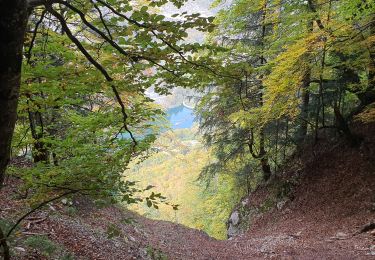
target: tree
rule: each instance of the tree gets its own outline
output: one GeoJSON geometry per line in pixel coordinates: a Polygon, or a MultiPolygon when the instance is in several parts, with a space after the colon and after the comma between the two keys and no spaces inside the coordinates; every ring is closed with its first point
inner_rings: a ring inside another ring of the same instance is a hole
{"type": "Polygon", "coordinates": [[[0,118],[0,188],[3,183],[6,167],[9,161],[10,155],[11,142],[17,115],[17,106],[19,95],[19,91],[21,76],[22,52],[24,35],[26,28],[28,13],[28,9],[27,2],[23,0],[18,0],[16,1],[2,1],[0,4],[0,13],[1,17],[0,22],[0,32],[2,36],[0,42],[0,56],[2,61],[0,67],[0,99],[1,103],[0,118]]]}
{"type": "MultiPolygon", "coordinates": [[[[17,117],[17,103],[19,122],[17,126],[15,152],[32,147],[35,167],[22,171],[18,169],[18,174],[25,180],[26,188],[32,188],[37,200],[55,193],[65,194],[66,190],[116,201],[121,200],[132,204],[142,200],[134,195],[142,190],[134,189],[134,182],[123,180],[122,174],[133,157],[144,158],[155,137],[155,132],[147,132],[147,128],[152,128],[152,121],[162,114],[161,110],[152,106],[144,93],[149,86],[156,86],[158,93],[168,93],[168,88],[175,85],[189,85],[192,68],[200,67],[193,54],[204,47],[198,44],[184,42],[187,36],[186,30],[192,28],[202,31],[209,30],[211,18],[202,17],[198,14],[177,14],[171,19],[157,13],[154,9],[168,3],[180,6],[185,1],[154,1],[150,2],[108,1],[18,0],[20,1],[1,1],[0,31],[3,36],[0,41],[0,51],[3,61],[0,68],[0,98],[1,102],[0,119],[0,184],[3,183],[5,170],[10,158],[11,143],[17,117]],[[21,82],[21,68],[23,64],[23,77],[21,82]]],[[[146,196],[147,204],[162,198],[154,195],[146,196]]],[[[1,245],[6,249],[5,237],[1,237],[1,245]]]]}
{"type": "Polygon", "coordinates": [[[268,179],[270,168],[276,168],[297,147],[302,148],[306,142],[318,142],[323,128],[325,133],[342,135],[353,144],[360,140],[351,133],[349,122],[354,115],[373,102],[373,68],[374,38],[373,23],[374,5],[373,1],[322,1],[318,0],[300,1],[253,1],[239,0],[231,2],[228,8],[220,12],[215,21],[217,27],[211,35],[211,43],[225,47],[227,51],[213,57],[222,61],[224,71],[236,77],[223,79],[213,79],[211,84],[217,86],[202,99],[200,109],[201,127],[208,145],[213,147],[219,160],[206,169],[202,174],[220,172],[219,168],[225,168],[224,164],[238,163],[242,165],[239,169],[247,169],[249,175],[258,170],[247,166],[248,154],[259,161],[263,169],[264,179],[268,179]],[[216,110],[217,116],[211,113],[216,110]]]}
{"type": "MultiPolygon", "coordinates": [[[[198,17],[200,15],[192,15],[182,14],[180,20],[175,21],[167,20],[164,16],[150,12],[146,6],[139,8],[128,1],[103,1],[105,0],[75,2],[55,0],[48,1],[28,0],[10,1],[1,2],[1,16],[0,27],[3,36],[1,46],[1,56],[4,61],[1,68],[1,97],[4,108],[0,113],[0,135],[1,139],[0,156],[0,183],[2,183],[9,158],[10,145],[16,119],[17,102],[19,97],[23,41],[29,18],[43,12],[40,16],[41,22],[36,23],[34,34],[38,33],[38,26],[46,16],[53,20],[53,26],[60,27],[62,31],[95,68],[99,70],[111,87],[118,104],[121,108],[123,120],[123,128],[132,137],[134,147],[137,143],[128,127],[126,109],[116,85],[117,80],[109,74],[107,70],[94,56],[93,52],[85,47],[85,41],[81,36],[77,37],[75,31],[79,29],[98,38],[105,42],[104,47],[111,49],[124,57],[124,61],[128,64],[140,64],[144,70],[148,68],[157,68],[165,71],[158,74],[165,80],[159,80],[158,84],[165,84],[160,90],[172,82],[184,82],[184,73],[179,72],[182,66],[192,62],[182,54],[186,51],[191,53],[198,48],[194,44],[178,44],[178,42],[186,37],[186,29],[194,27],[198,30],[206,30],[211,19],[198,17]],[[79,23],[75,25],[69,24],[69,20],[78,18],[79,23]]],[[[149,2],[150,6],[163,6],[167,1],[149,2]]],[[[176,1],[171,2],[179,7],[184,1],[176,1]]]]}

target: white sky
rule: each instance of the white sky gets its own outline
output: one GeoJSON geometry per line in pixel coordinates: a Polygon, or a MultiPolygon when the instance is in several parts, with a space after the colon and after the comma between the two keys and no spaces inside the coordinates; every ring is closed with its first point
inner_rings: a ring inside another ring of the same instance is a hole
{"type": "Polygon", "coordinates": [[[186,11],[191,14],[192,13],[199,13],[203,15],[201,16],[212,16],[217,12],[217,8],[215,9],[211,9],[210,7],[213,0],[191,0],[186,3],[181,9],[178,9],[172,5],[169,4],[162,8],[162,11],[165,16],[170,17],[172,14],[179,13],[186,11]]]}

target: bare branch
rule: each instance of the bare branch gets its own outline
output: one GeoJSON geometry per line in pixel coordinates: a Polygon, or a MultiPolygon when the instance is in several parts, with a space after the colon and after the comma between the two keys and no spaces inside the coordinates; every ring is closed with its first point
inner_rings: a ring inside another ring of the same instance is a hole
{"type": "Polygon", "coordinates": [[[134,149],[137,144],[137,142],[133,134],[128,128],[126,121],[128,117],[126,113],[124,104],[121,99],[121,97],[118,91],[114,85],[112,83],[111,87],[113,91],[115,94],[117,100],[121,107],[121,111],[123,116],[124,123],[123,124],[124,129],[128,132],[133,142],[133,152],[134,150],[134,149]]]}
{"type": "Polygon", "coordinates": [[[46,13],[46,9],[45,11],[44,9],[38,21],[35,25],[32,38],[30,44],[28,51],[26,54],[27,60],[27,64],[30,64],[31,55],[32,49],[33,48],[36,37],[38,30],[39,27],[43,20],[46,13]]]}
{"type": "Polygon", "coordinates": [[[104,17],[99,7],[95,4],[93,0],[90,0],[90,1],[99,14],[100,19],[107,32],[107,33],[111,40],[113,40],[113,38],[109,29],[104,19],[104,17]]]}

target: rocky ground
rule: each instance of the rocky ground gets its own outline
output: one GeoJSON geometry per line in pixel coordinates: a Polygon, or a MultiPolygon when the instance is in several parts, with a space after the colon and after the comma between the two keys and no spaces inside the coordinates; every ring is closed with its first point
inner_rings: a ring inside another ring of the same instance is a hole
{"type": "MultiPolygon", "coordinates": [[[[84,198],[77,198],[72,201],[72,205],[66,201],[58,201],[28,217],[16,232],[12,242],[12,253],[16,259],[176,259],[369,259],[375,259],[375,224],[371,225],[375,220],[375,127],[374,123],[358,127],[356,131],[364,137],[364,141],[360,147],[350,147],[344,142],[332,143],[328,140],[321,140],[318,144],[306,147],[302,156],[293,158],[286,169],[268,185],[264,185],[242,201],[237,209],[238,215],[231,221],[243,222],[246,215],[249,229],[225,241],[215,240],[203,232],[169,222],[150,220],[115,206],[101,208],[84,198]],[[294,181],[278,201],[266,199],[274,192],[274,183],[285,183],[286,176],[294,181]],[[31,237],[42,237],[58,247],[46,253],[46,242],[39,242],[42,247],[30,242],[25,244],[31,237]],[[248,215],[249,209],[256,209],[255,213],[248,215]]],[[[18,194],[18,180],[8,179],[6,187],[0,191],[0,218],[3,222],[16,219],[25,208],[24,201],[18,194]]]]}

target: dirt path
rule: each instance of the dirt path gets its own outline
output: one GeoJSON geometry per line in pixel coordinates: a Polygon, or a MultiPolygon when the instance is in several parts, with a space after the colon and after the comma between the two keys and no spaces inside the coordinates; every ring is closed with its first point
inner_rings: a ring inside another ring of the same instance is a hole
{"type": "MultiPolygon", "coordinates": [[[[304,214],[300,215],[289,208],[266,216],[258,221],[249,232],[232,240],[220,241],[213,239],[203,232],[165,221],[154,221],[112,206],[98,210],[88,203],[83,201],[77,203],[78,212],[73,215],[65,214],[62,205],[57,204],[50,208],[33,216],[47,219],[27,229],[28,221],[23,224],[22,230],[32,233],[47,234],[50,239],[60,244],[70,252],[78,259],[115,259],[168,259],[344,259],[375,259],[374,236],[369,233],[360,234],[353,236],[354,231],[358,230],[358,226],[337,226],[337,223],[329,223],[322,219],[316,219],[310,222],[316,216],[304,214]],[[108,240],[108,225],[113,225],[120,228],[121,234],[108,240]]],[[[34,251],[18,252],[18,259],[50,259],[34,251]]],[[[3,210],[1,214],[10,213],[11,209],[3,210]]],[[[365,219],[361,222],[369,221],[365,219]]]]}
{"type": "MultiPolygon", "coordinates": [[[[59,202],[33,215],[33,219],[41,219],[36,225],[32,220],[25,220],[12,243],[14,259],[60,259],[43,256],[40,251],[28,248],[21,242],[32,234],[45,234],[49,239],[58,244],[77,259],[101,259],[105,260],[140,259],[240,259],[375,259],[375,230],[359,233],[362,226],[375,221],[375,135],[375,127],[361,128],[366,137],[363,146],[356,148],[348,147],[343,143],[335,145],[325,144],[317,151],[305,150],[305,158],[299,158],[302,162],[300,169],[301,180],[295,188],[292,199],[280,210],[275,208],[252,222],[250,230],[232,240],[220,241],[213,239],[203,232],[165,221],[154,221],[114,206],[99,209],[86,199],[76,199],[74,203],[75,212],[70,212],[71,208],[59,202]],[[110,232],[115,233],[113,238],[107,238],[110,232]]],[[[18,199],[17,191],[19,183],[11,178],[5,188],[0,191],[0,220],[15,220],[25,206],[23,199],[18,199]]],[[[267,192],[267,185],[247,198],[252,204],[262,199],[267,192]]]]}
{"type": "MultiPolygon", "coordinates": [[[[358,229],[359,224],[365,223],[371,219],[371,215],[356,224],[351,220],[349,227],[347,222],[341,226],[336,222],[327,222],[323,218],[315,220],[316,214],[293,212],[293,205],[280,212],[274,213],[259,220],[249,232],[232,240],[218,241],[210,237],[203,232],[168,222],[150,220],[115,207],[111,207],[95,210],[89,205],[78,204],[78,212],[72,216],[68,215],[59,209],[59,205],[54,205],[55,211],[51,209],[37,213],[33,218],[47,218],[42,222],[27,228],[28,220],[23,225],[23,231],[38,234],[48,234],[50,239],[64,246],[78,259],[161,259],[166,256],[170,259],[294,259],[375,259],[371,254],[375,254],[374,236],[369,233],[365,233],[352,236],[358,229]],[[120,228],[121,235],[112,239],[107,238],[108,225],[114,225],[120,228]],[[132,224],[123,224],[124,219],[131,220],[132,224]]],[[[37,251],[19,252],[18,259],[45,259],[37,251]]],[[[2,217],[11,213],[12,209],[2,204],[2,217]]]]}

